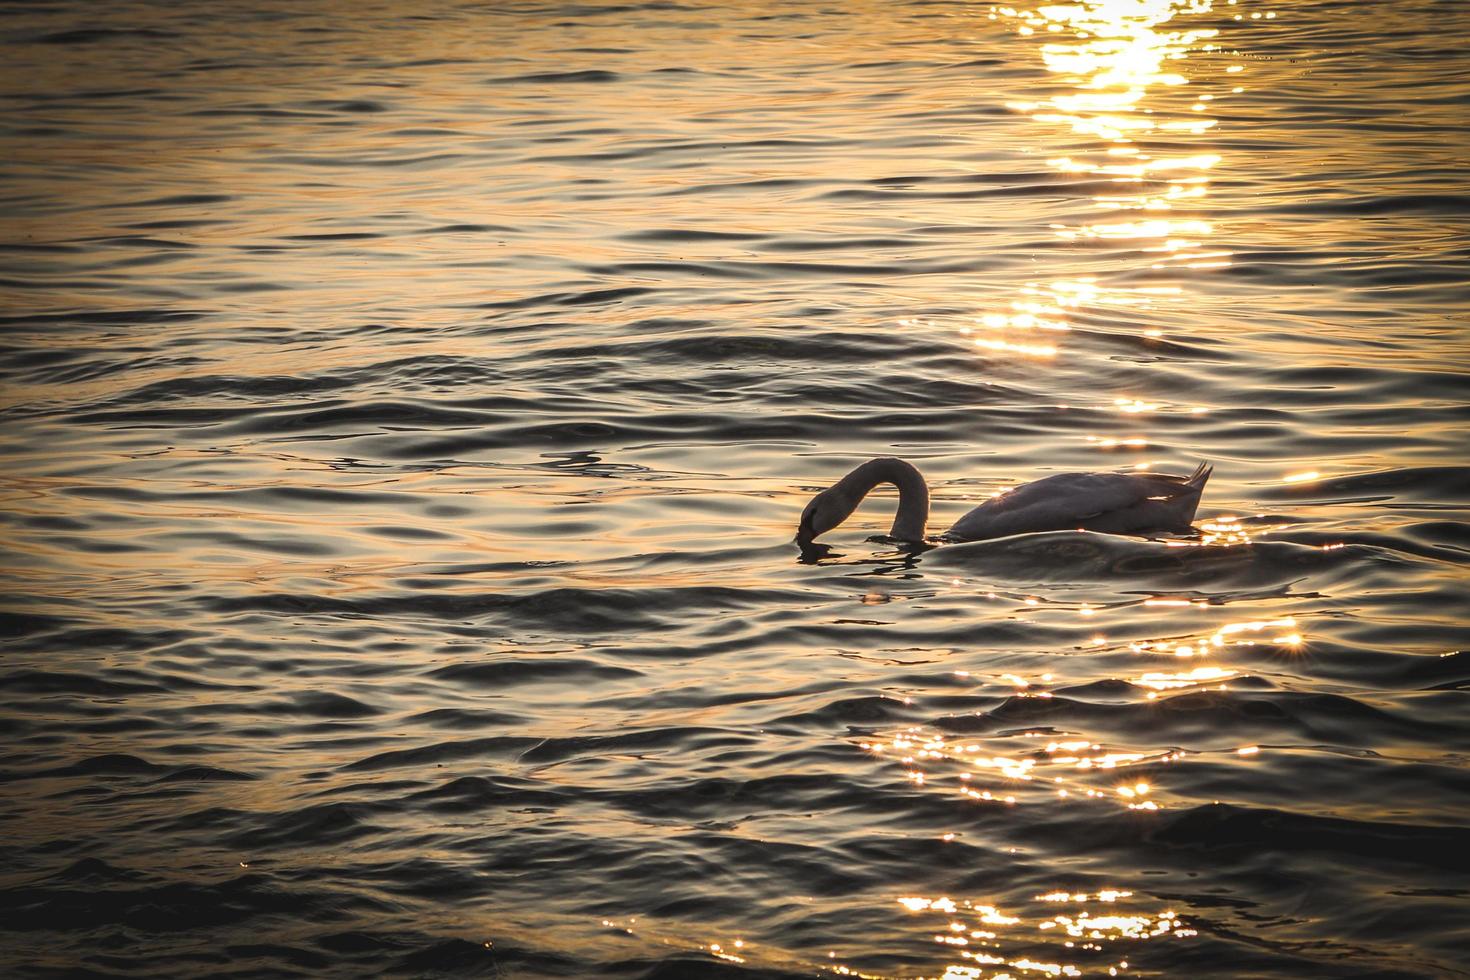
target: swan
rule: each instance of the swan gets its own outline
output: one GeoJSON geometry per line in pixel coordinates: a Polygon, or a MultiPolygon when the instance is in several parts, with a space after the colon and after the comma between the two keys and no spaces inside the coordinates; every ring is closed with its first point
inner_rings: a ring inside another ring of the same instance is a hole
{"type": "MultiPolygon", "coordinates": [[[[1067,473],[1054,475],[1012,488],[982,503],[961,518],[940,537],[944,542],[967,542],[1033,532],[1078,529],[1120,534],[1188,530],[1213,467],[1202,462],[1189,477],[1148,473],[1067,473]]],[[[874,487],[887,482],[896,486],[899,493],[898,509],[888,537],[907,542],[924,542],[929,509],[929,491],[924,477],[911,462],[885,456],[864,462],[811,500],[802,513],[795,540],[804,547],[845,521],[874,487]]]]}

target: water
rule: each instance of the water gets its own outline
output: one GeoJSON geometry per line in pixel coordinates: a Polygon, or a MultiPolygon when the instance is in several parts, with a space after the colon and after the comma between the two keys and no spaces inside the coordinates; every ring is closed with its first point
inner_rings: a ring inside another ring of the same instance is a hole
{"type": "Polygon", "coordinates": [[[1466,722],[1470,467],[1466,463],[1468,9],[1441,2],[1096,2],[1029,13],[964,3],[274,3],[8,5],[4,22],[3,309],[4,662],[0,672],[0,958],[10,975],[632,977],[1465,976],[1470,726],[1466,722]],[[858,461],[885,453],[912,459],[931,481],[935,532],[1001,487],[1061,470],[1214,467],[1194,540],[1055,533],[905,554],[879,542],[895,500],[881,491],[808,562],[790,541],[802,505],[858,461]]]}

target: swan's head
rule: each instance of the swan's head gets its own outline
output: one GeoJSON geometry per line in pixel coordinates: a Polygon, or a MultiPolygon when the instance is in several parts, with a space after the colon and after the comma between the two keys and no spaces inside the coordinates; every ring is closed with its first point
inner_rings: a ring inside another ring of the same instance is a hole
{"type": "Polygon", "coordinates": [[[850,516],[856,506],[856,502],[852,501],[833,487],[819,493],[807,504],[801,516],[795,541],[802,545],[808,545],[817,537],[838,526],[850,516]]]}

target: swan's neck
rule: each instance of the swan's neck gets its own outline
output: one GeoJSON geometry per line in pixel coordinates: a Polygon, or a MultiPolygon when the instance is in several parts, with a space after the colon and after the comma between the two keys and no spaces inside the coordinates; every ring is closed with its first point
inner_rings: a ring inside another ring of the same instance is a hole
{"type": "Polygon", "coordinates": [[[925,535],[929,506],[929,492],[924,477],[912,464],[900,459],[886,457],[870,460],[860,465],[840,480],[834,488],[851,502],[853,510],[873,488],[885,482],[897,486],[899,496],[898,508],[889,536],[900,540],[911,541],[922,541],[925,535]]]}

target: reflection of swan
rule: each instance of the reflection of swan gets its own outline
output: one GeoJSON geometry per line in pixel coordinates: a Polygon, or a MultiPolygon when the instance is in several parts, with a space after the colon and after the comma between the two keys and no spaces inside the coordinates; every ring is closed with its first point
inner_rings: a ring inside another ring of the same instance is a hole
{"type": "MultiPolygon", "coordinates": [[[[1212,468],[1203,463],[1189,476],[1137,473],[1073,473],[1053,475],[1003,492],[968,512],[941,537],[948,541],[972,541],[1031,532],[1077,529],[1124,534],[1152,531],[1188,531],[1212,468]]],[[[804,545],[844,522],[876,485],[892,482],[899,490],[899,504],[889,537],[903,541],[923,542],[929,507],[929,492],[923,476],[911,463],[895,458],[879,458],[863,463],[811,500],[802,514],[796,540],[804,545]]]]}

